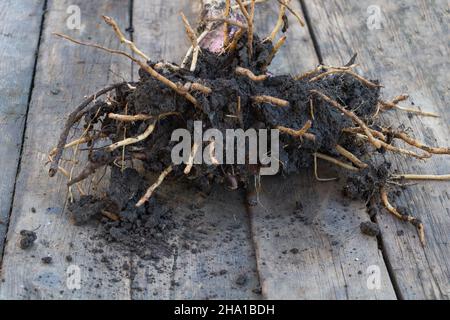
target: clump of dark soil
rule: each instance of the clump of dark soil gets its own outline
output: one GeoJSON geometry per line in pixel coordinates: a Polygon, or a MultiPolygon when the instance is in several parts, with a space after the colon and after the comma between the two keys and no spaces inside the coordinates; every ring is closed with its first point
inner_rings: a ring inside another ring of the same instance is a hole
{"type": "Polygon", "coordinates": [[[96,221],[101,223],[101,237],[109,243],[117,244],[136,254],[145,260],[149,259],[156,260],[171,253],[171,248],[168,242],[170,232],[176,227],[171,217],[172,213],[171,209],[165,206],[157,195],[144,206],[138,208],[134,206],[148,186],[148,182],[134,169],[128,168],[123,171],[113,166],[111,176],[111,183],[107,193],[102,199],[89,196],[83,197],[69,206],[69,210],[74,221],[79,225],[96,221]],[[115,222],[102,214],[105,210],[118,216],[115,222]]]}
{"type": "Polygon", "coordinates": [[[20,242],[19,244],[21,249],[26,250],[32,247],[34,243],[37,239],[37,236],[35,232],[33,231],[22,230],[20,233],[20,242]]]}
{"type": "Polygon", "coordinates": [[[41,259],[41,260],[43,264],[47,264],[47,265],[52,263],[53,261],[52,257],[48,256],[44,257],[41,259]]]}

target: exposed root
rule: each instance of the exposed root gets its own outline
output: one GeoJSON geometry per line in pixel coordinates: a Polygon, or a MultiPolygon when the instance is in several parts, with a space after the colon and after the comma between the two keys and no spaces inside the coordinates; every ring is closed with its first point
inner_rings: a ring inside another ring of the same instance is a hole
{"type": "Polygon", "coordinates": [[[264,95],[260,95],[262,96],[253,96],[252,98],[255,103],[267,103],[278,106],[282,107],[286,107],[289,106],[289,102],[285,100],[278,98],[270,96],[264,95]]]}
{"type": "Polygon", "coordinates": [[[340,161],[330,156],[320,153],[316,152],[315,154],[314,152],[314,156],[320,159],[327,161],[345,169],[352,171],[359,171],[359,169],[351,165],[340,161]]]}
{"type": "MultiPolygon", "coordinates": [[[[60,166],[58,167],[58,171],[62,173],[64,176],[70,180],[70,174],[67,170],[60,166]]],[[[81,196],[85,196],[86,194],[86,193],[81,186],[80,183],[76,183],[76,186],[81,196]]]]}
{"type": "MultiPolygon", "coordinates": [[[[192,45],[188,50],[181,64],[181,68],[186,68],[186,65],[188,61],[194,50],[194,48],[192,45]]],[[[197,39],[198,43],[199,43],[206,37],[209,32],[209,29],[208,29],[201,33],[200,35],[197,39]]]]}
{"type": "MultiPolygon", "coordinates": [[[[378,141],[380,142],[381,146],[382,147],[389,151],[396,153],[404,154],[415,158],[423,160],[431,157],[431,153],[425,152],[422,154],[418,154],[409,150],[404,149],[402,148],[396,147],[383,141],[379,140],[378,141]]],[[[357,134],[358,137],[364,140],[368,141],[368,139],[367,135],[357,134]]]]}
{"type": "Polygon", "coordinates": [[[286,7],[284,4],[280,4],[280,6],[278,18],[275,26],[273,30],[270,34],[264,41],[269,41],[274,42],[274,40],[276,36],[282,27],[284,23],[284,19],[286,12],[286,7]]]}
{"type": "Polygon", "coordinates": [[[250,70],[245,68],[239,67],[237,67],[235,71],[237,75],[245,76],[249,78],[251,80],[257,82],[266,80],[268,77],[269,76],[265,74],[257,76],[250,70]]]}
{"type": "Polygon", "coordinates": [[[254,36],[253,24],[255,9],[255,0],[251,0],[250,7],[250,14],[247,10],[245,6],[242,1],[243,0],[236,0],[242,13],[247,21],[247,23],[248,45],[247,43],[248,49],[249,59],[251,60],[253,56],[253,40],[254,36]]]}
{"type": "Polygon", "coordinates": [[[108,116],[111,119],[123,122],[128,122],[145,121],[153,118],[153,116],[145,115],[146,114],[128,115],[123,115],[119,114],[109,113],[108,116]]]}
{"type": "Polygon", "coordinates": [[[185,15],[181,12],[180,14],[184,23],[187,35],[191,42],[191,44],[193,48],[193,56],[191,64],[190,71],[193,72],[195,71],[198,59],[199,51],[200,53],[200,48],[198,40],[194,30],[193,29],[190,24],[185,15]]]}
{"type": "Polygon", "coordinates": [[[297,130],[280,126],[275,127],[280,131],[284,133],[288,134],[297,138],[302,138],[305,134],[310,129],[312,125],[312,121],[308,120],[306,124],[301,129],[297,130]]]}
{"type": "Polygon", "coordinates": [[[147,190],[145,194],[139,201],[136,205],[136,207],[140,207],[146,203],[150,199],[154,192],[162,183],[167,176],[169,174],[172,172],[173,168],[171,165],[164,170],[158,178],[156,182],[147,190]]]}
{"type": "Polygon", "coordinates": [[[119,221],[120,219],[120,217],[116,214],[106,210],[101,210],[102,215],[109,219],[113,221],[119,221]]]}
{"type": "Polygon", "coordinates": [[[65,144],[66,144],[67,138],[73,125],[81,119],[80,113],[92,102],[98,97],[103,95],[123,85],[123,83],[119,83],[107,87],[101,90],[87,98],[70,114],[67,120],[62,133],[61,134],[56,149],[54,152],[53,160],[50,165],[49,174],[50,177],[54,177],[58,169],[60,160],[62,156],[65,144]]]}
{"type": "Polygon", "coordinates": [[[398,180],[417,180],[428,181],[450,181],[450,174],[444,175],[431,175],[411,174],[398,174],[396,175],[392,175],[391,179],[398,180]]]}
{"type": "Polygon", "coordinates": [[[310,102],[310,111],[311,119],[314,120],[315,120],[314,104],[313,99],[310,99],[309,104],[310,102]]]}
{"type": "Polygon", "coordinates": [[[406,221],[410,223],[415,226],[418,232],[419,238],[422,245],[425,246],[425,239],[424,226],[422,222],[418,219],[414,217],[407,214],[403,214],[399,212],[396,208],[391,205],[388,199],[388,195],[384,187],[383,186],[380,190],[381,199],[383,204],[387,210],[397,218],[403,221],[406,221]]]}
{"type": "Polygon", "coordinates": [[[138,143],[148,138],[153,132],[156,126],[156,121],[155,121],[151,124],[150,124],[144,132],[136,137],[128,138],[110,145],[104,149],[108,152],[112,152],[117,149],[121,147],[138,143]]]}
{"type": "Polygon", "coordinates": [[[324,94],[316,90],[311,90],[312,93],[314,93],[318,95],[324,100],[339,110],[343,113],[350,118],[361,127],[371,143],[378,149],[382,146],[382,142],[375,138],[373,136],[370,130],[364,122],[364,121],[359,118],[356,114],[348,110],[337,102],[324,94]]]}
{"type": "MultiPolygon", "coordinates": [[[[74,140],[64,146],[63,149],[68,149],[97,139],[100,136],[84,136],[84,137],[74,140]]],[[[50,157],[54,157],[57,152],[57,148],[55,148],[51,150],[49,154],[50,157]]],[[[52,161],[51,159],[50,162],[52,161]]]]}
{"type": "MultiPolygon", "coordinates": [[[[229,44],[229,26],[227,22],[224,22],[224,27],[223,25],[224,30],[224,34],[223,47],[226,48],[229,44]]],[[[225,19],[229,19],[231,11],[231,0],[226,0],[225,3],[225,8],[224,15],[225,19]]]]}
{"type": "Polygon", "coordinates": [[[287,37],[285,36],[283,36],[275,45],[266,62],[264,68],[263,66],[263,70],[267,70],[268,67],[272,62],[278,51],[285,42],[287,37]]]}
{"type": "Polygon", "coordinates": [[[419,115],[424,116],[439,118],[441,116],[439,115],[431,112],[427,112],[415,109],[398,106],[398,103],[405,100],[409,98],[409,96],[407,95],[400,95],[392,100],[391,102],[388,102],[381,100],[379,102],[381,106],[383,111],[385,111],[395,109],[419,115]]]}
{"type": "Polygon", "coordinates": [[[242,29],[247,30],[248,30],[249,26],[241,23],[238,21],[233,19],[227,18],[222,18],[219,17],[215,18],[209,18],[204,21],[211,22],[219,22],[223,23],[228,26],[229,25],[235,26],[242,29]]]}
{"type": "Polygon", "coordinates": [[[78,176],[74,178],[70,179],[67,185],[70,187],[73,185],[78,183],[86,179],[90,176],[96,172],[96,170],[107,164],[105,163],[95,163],[89,162],[88,164],[78,176]]]}
{"type": "Polygon", "coordinates": [[[414,139],[404,132],[397,131],[393,131],[386,129],[382,130],[386,134],[392,134],[395,138],[400,139],[404,141],[410,145],[423,150],[429,153],[434,154],[450,154],[450,148],[446,147],[432,147],[425,145],[422,143],[414,139]]]}
{"type": "Polygon", "coordinates": [[[313,155],[314,159],[314,174],[317,181],[322,182],[326,182],[335,181],[339,179],[337,178],[320,178],[318,175],[318,167],[317,158],[317,154],[315,154],[313,155]]]}
{"type": "Polygon", "coordinates": [[[145,61],[149,61],[151,59],[139,49],[136,46],[133,42],[128,40],[124,35],[120,29],[115,21],[110,17],[106,16],[102,16],[104,21],[113,28],[114,31],[119,39],[121,43],[123,43],[127,44],[132,51],[143,58],[144,58],[145,61]]]}
{"type": "Polygon", "coordinates": [[[357,157],[353,154],[341,146],[339,145],[336,146],[336,151],[341,155],[349,160],[358,167],[363,169],[368,167],[368,164],[367,164],[362,161],[357,157]]]}
{"type": "MultiPolygon", "coordinates": [[[[254,0],[248,0],[250,1],[246,1],[242,2],[245,7],[246,7],[251,4],[251,2],[254,0]]],[[[269,0],[256,0],[255,3],[256,4],[267,2],[269,0]]],[[[233,10],[239,9],[239,5],[237,4],[233,6],[232,7],[233,10]]]]}
{"type": "Polygon", "coordinates": [[[304,27],[305,25],[305,23],[302,18],[301,18],[299,13],[298,13],[288,5],[288,1],[286,0],[277,0],[280,4],[284,5],[295,17],[301,26],[304,27]]]}
{"type": "MultiPolygon", "coordinates": [[[[342,130],[342,131],[346,133],[358,134],[363,134],[364,132],[363,128],[359,127],[354,127],[350,128],[346,128],[342,130]]],[[[377,138],[382,141],[386,142],[387,140],[386,136],[382,133],[376,130],[372,129],[369,128],[369,129],[373,136],[377,138]]]]}
{"type": "Polygon", "coordinates": [[[192,149],[191,153],[188,160],[185,170],[184,169],[184,174],[187,175],[191,172],[192,169],[194,164],[194,160],[200,146],[196,143],[194,143],[192,149]]]}
{"type": "Polygon", "coordinates": [[[232,41],[229,46],[229,47],[225,49],[231,52],[234,52],[237,48],[238,43],[240,39],[241,39],[245,32],[245,30],[244,28],[240,28],[235,34],[232,41]]]}
{"type": "Polygon", "coordinates": [[[189,83],[184,84],[182,88],[183,90],[188,91],[197,91],[207,95],[212,93],[212,89],[199,83],[193,83],[187,82],[189,83]]]}
{"type": "Polygon", "coordinates": [[[353,71],[349,69],[332,69],[330,70],[325,72],[311,79],[310,82],[318,81],[319,80],[323,78],[332,74],[342,73],[351,75],[357,79],[362,83],[371,88],[381,87],[383,86],[374,83],[366,79],[353,71]]]}

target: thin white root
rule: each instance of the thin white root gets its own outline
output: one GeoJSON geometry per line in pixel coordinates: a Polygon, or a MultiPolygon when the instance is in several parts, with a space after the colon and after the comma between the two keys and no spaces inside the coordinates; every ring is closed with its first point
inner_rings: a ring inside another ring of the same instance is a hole
{"type": "Polygon", "coordinates": [[[126,115],[110,113],[108,114],[108,118],[119,121],[124,122],[128,122],[145,121],[153,118],[153,116],[146,115],[144,114],[130,115],[126,115]]]}
{"type": "Polygon", "coordinates": [[[352,171],[359,171],[359,169],[349,164],[347,164],[336,159],[327,155],[320,153],[314,153],[314,156],[320,159],[327,161],[345,169],[352,171]]]}
{"type": "Polygon", "coordinates": [[[172,172],[173,168],[171,165],[164,170],[158,178],[156,182],[147,190],[145,194],[139,201],[136,205],[136,207],[140,207],[149,201],[154,192],[162,183],[167,176],[168,175],[172,172]]]}
{"type": "Polygon", "coordinates": [[[150,125],[148,126],[144,133],[141,134],[136,137],[128,138],[116,143],[112,144],[105,149],[108,152],[112,152],[117,149],[121,147],[138,143],[148,138],[153,132],[156,126],[156,121],[155,121],[150,125]]]}
{"type": "Polygon", "coordinates": [[[316,180],[320,182],[326,182],[335,181],[339,179],[337,178],[320,178],[318,175],[318,167],[317,158],[317,154],[315,154],[313,155],[314,159],[314,172],[316,180]]]}
{"type": "Polygon", "coordinates": [[[424,181],[428,180],[433,181],[450,181],[450,174],[444,175],[431,175],[411,174],[399,174],[397,175],[393,175],[391,178],[395,180],[420,180],[424,181]]]}

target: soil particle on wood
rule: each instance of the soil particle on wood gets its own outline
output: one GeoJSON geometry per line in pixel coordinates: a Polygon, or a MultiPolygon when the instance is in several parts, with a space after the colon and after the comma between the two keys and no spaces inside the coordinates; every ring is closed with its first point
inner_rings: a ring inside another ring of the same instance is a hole
{"type": "Polygon", "coordinates": [[[37,240],[37,236],[35,232],[33,231],[22,230],[21,232],[20,230],[20,242],[19,244],[21,249],[25,250],[31,248],[36,240],[37,240]]]}
{"type": "Polygon", "coordinates": [[[44,257],[41,259],[41,260],[43,264],[51,264],[53,260],[52,257],[48,256],[44,257]]]}
{"type": "Polygon", "coordinates": [[[380,233],[380,229],[378,225],[378,224],[375,223],[370,221],[368,221],[360,224],[360,229],[363,234],[374,237],[378,236],[380,233]]]}

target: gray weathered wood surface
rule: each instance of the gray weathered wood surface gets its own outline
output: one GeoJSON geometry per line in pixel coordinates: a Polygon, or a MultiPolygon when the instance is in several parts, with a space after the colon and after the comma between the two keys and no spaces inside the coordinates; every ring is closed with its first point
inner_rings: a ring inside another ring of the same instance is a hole
{"type": "Polygon", "coordinates": [[[23,134],[37,51],[40,32],[40,27],[44,6],[42,1],[35,0],[17,1],[8,1],[0,2],[0,58],[0,160],[3,172],[0,182],[0,262],[3,250],[3,246],[8,223],[16,175],[18,167],[23,134]]]}
{"type": "MultiPolygon", "coordinates": [[[[442,0],[426,2],[402,1],[365,0],[361,1],[304,1],[310,14],[313,27],[325,64],[343,64],[357,51],[361,70],[369,77],[382,79],[384,99],[388,100],[402,93],[409,93],[416,108],[441,114],[441,118],[409,117],[404,112],[392,111],[385,115],[395,124],[403,123],[410,128],[417,139],[430,145],[450,146],[450,114],[447,108],[450,102],[448,89],[449,75],[448,1],[442,0]],[[367,23],[369,16],[375,13],[368,7],[380,9],[382,16],[381,29],[369,29],[367,23]]],[[[426,226],[427,245],[424,249],[418,245],[415,229],[397,220],[384,211],[377,216],[382,230],[383,246],[399,298],[410,299],[449,299],[450,292],[450,203],[448,182],[423,182],[406,190],[395,203],[408,207],[413,215],[422,219],[426,226]]],[[[449,174],[449,156],[435,156],[424,163],[396,155],[389,157],[398,171],[404,173],[449,174]]]]}
{"type": "MultiPolygon", "coordinates": [[[[175,221],[179,227],[170,242],[172,252],[156,263],[143,260],[131,253],[106,244],[99,238],[96,226],[78,228],[72,226],[64,210],[68,194],[64,178],[49,179],[45,165],[48,151],[56,144],[57,138],[49,128],[59,131],[69,111],[87,95],[108,84],[137,76],[136,69],[128,61],[88,48],[75,46],[50,35],[55,31],[115,48],[120,46],[111,29],[103,24],[100,15],[113,16],[124,30],[133,20],[134,40],[154,61],[161,59],[180,62],[189,45],[179,15],[181,10],[195,26],[201,1],[120,0],[84,1],[35,0],[24,9],[19,2],[0,5],[0,63],[1,69],[0,90],[7,90],[0,98],[0,131],[11,135],[12,144],[1,144],[0,160],[5,164],[5,179],[1,180],[0,220],[7,220],[15,186],[14,199],[0,275],[0,298],[53,299],[200,299],[207,298],[250,299],[267,298],[290,299],[391,299],[432,298],[445,299],[449,297],[449,198],[446,183],[426,183],[411,188],[396,202],[414,208],[412,213],[426,222],[428,246],[420,249],[414,230],[385,213],[379,215],[378,222],[383,229],[381,254],[376,239],[360,234],[359,223],[369,220],[363,203],[344,201],[339,193],[339,183],[317,183],[310,172],[289,178],[273,177],[263,179],[258,206],[247,217],[242,193],[225,191],[219,185],[206,200],[183,184],[169,183],[159,190],[162,197],[171,197],[175,221]],[[35,57],[40,32],[39,27],[42,18],[44,22],[35,78],[28,115],[19,174],[15,180],[35,57]],[[24,229],[37,231],[38,241],[30,251],[19,250],[19,232],[24,229]],[[81,10],[81,30],[68,30],[67,23],[69,5],[78,5],[81,10]],[[378,291],[367,288],[368,267],[379,267],[382,287],[378,291]],[[77,291],[67,288],[68,271],[75,266],[80,268],[81,286],[77,291]],[[9,53],[20,51],[21,68],[12,68],[17,58],[9,53]],[[30,14],[30,23],[19,28],[15,24],[30,14]],[[41,257],[52,256],[52,265],[42,265],[41,257]],[[48,14],[42,13],[46,1],[48,14]],[[65,260],[70,255],[74,261],[65,260]]],[[[362,73],[383,79],[386,99],[407,91],[422,109],[442,113],[441,119],[412,117],[395,111],[391,114],[409,125],[420,139],[430,144],[449,145],[448,80],[448,44],[435,40],[448,38],[446,5],[444,0],[418,5],[405,0],[394,3],[382,0],[341,2],[335,1],[305,2],[312,24],[302,30],[292,17],[287,41],[270,68],[272,72],[295,74],[312,69],[319,61],[316,48],[328,64],[344,64],[354,52],[358,52],[362,73]],[[385,17],[382,30],[369,30],[366,24],[369,5],[379,6],[385,17]],[[313,45],[311,30],[316,37],[317,47],[313,45]]],[[[442,156],[423,164],[396,156],[392,160],[401,172],[448,173],[448,160],[442,156]]],[[[277,1],[258,5],[257,20],[259,36],[267,35],[277,19],[277,1]]],[[[322,174],[334,174],[328,167],[321,167],[322,174]]],[[[300,3],[292,0],[292,7],[301,12],[300,3]]],[[[3,229],[7,226],[0,224],[0,249],[3,229]]],[[[62,165],[70,169],[71,162],[63,160],[62,165]]]]}

